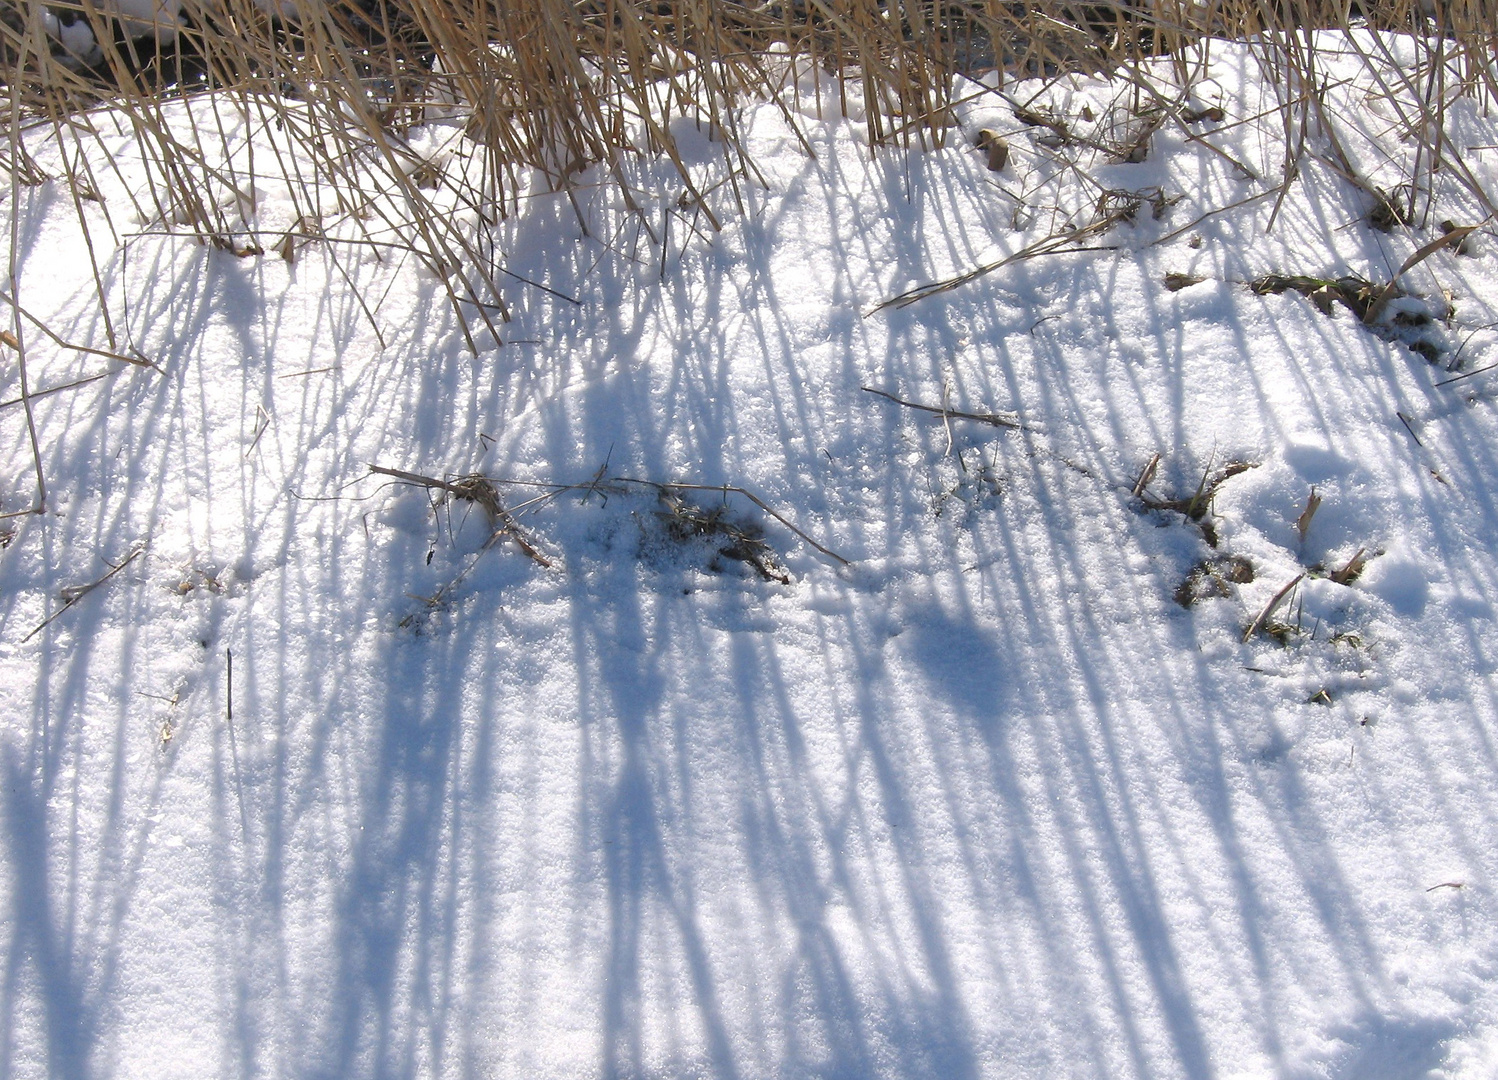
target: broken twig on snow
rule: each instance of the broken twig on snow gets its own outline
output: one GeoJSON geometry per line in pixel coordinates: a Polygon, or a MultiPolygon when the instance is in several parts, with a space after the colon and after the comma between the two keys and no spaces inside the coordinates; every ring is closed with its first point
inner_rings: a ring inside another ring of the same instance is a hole
{"type": "Polygon", "coordinates": [[[954,410],[948,408],[931,406],[901,399],[887,392],[868,386],[862,386],[862,390],[886,399],[904,407],[933,414],[944,419],[964,419],[989,424],[993,426],[1025,430],[1033,430],[1012,415],[989,413],[977,413],[954,410]]]}
{"type": "Polygon", "coordinates": [[[62,606],[21,640],[23,644],[37,635],[78,601],[111,579],[137,558],[146,549],[147,541],[141,541],[122,560],[101,577],[84,585],[66,586],[61,590],[62,606]]]}
{"type": "Polygon", "coordinates": [[[974,269],[948,279],[917,286],[882,302],[867,313],[871,315],[887,308],[902,308],[933,295],[954,289],[1011,264],[1044,255],[1089,251],[1115,250],[1114,245],[1083,245],[1079,241],[1100,234],[1122,217],[1110,217],[1083,228],[1050,236],[1001,259],[981,265],[974,269]]]}

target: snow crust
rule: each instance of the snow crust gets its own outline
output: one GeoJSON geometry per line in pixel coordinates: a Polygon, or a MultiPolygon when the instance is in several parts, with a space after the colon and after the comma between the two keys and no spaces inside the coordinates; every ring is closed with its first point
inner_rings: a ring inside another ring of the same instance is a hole
{"type": "MultiPolygon", "coordinates": [[[[331,209],[288,263],[271,246],[307,210],[267,180],[244,218],[266,255],[199,245],[143,210],[141,155],[122,128],[81,230],[65,179],[13,188],[19,303],[66,341],[108,348],[86,243],[94,243],[116,335],[159,371],[60,348],[25,325],[31,393],[104,377],[33,399],[49,496],[45,514],[6,518],[0,562],[0,1073],[19,1077],[526,1077],[1485,1078],[1498,1074],[1497,654],[1498,374],[1446,381],[1498,362],[1492,243],[1432,256],[1404,284],[1438,316],[1439,364],[1293,292],[1257,296],[1245,283],[1270,273],[1386,280],[1433,231],[1369,229],[1367,197],[1313,157],[1279,202],[1284,130],[1250,54],[1224,43],[1196,93],[1225,123],[1160,128],[1143,163],[1115,164],[1085,147],[1047,147],[1011,110],[1039,88],[973,89],[951,146],[926,152],[868,147],[860,126],[801,97],[809,157],[774,107],[746,105],[737,118],[763,180],[737,178],[705,126],[674,129],[721,232],[712,231],[666,163],[634,162],[645,217],[629,214],[601,170],[575,197],[533,188],[493,231],[496,265],[554,292],[504,278],[513,320],[469,353],[441,282],[402,251],[361,244],[331,209]],[[1095,222],[1104,189],[1162,196],[1074,251],[1026,259],[907,307],[872,310],[890,297],[1095,222]],[[848,564],[823,554],[739,493],[677,493],[769,546],[778,581],[689,528],[653,488],[617,479],[742,487],[848,564]],[[442,478],[485,473],[548,568],[494,531],[482,507],[371,473],[369,464],[442,478]],[[1131,493],[1155,453],[1151,499],[1184,499],[1229,462],[1253,466],[1221,481],[1202,527],[1131,493]],[[1249,560],[1255,575],[1182,607],[1175,595],[1195,566],[1227,554],[1249,560]],[[996,174],[967,142],[983,126],[1010,139],[1011,164],[996,174]],[[954,412],[1016,414],[1020,429],[922,413],[862,388],[954,412]],[[1264,632],[1243,636],[1281,588],[1305,574],[1264,632]],[[96,581],[138,549],[128,566],[64,609],[60,590],[96,581]],[[1345,585],[1329,576],[1363,551],[1367,570],[1345,585]]],[[[1333,83],[1345,142],[1376,183],[1415,153],[1359,83],[1333,83]]],[[[0,511],[26,510],[35,480],[11,351],[0,410],[0,511]]],[[[1081,78],[1051,88],[1041,102],[1103,134],[1134,91],[1081,78]]],[[[1450,105],[1474,176],[1493,191],[1495,123],[1460,98],[1450,105]]],[[[220,99],[223,153],[265,164],[275,129],[220,99]]],[[[459,176],[474,160],[455,119],[413,137],[413,151],[459,176]]],[[[1475,224],[1487,211],[1441,176],[1436,214],[1475,224]]],[[[60,177],[59,151],[40,130],[29,150],[60,177]]],[[[211,115],[202,98],[169,107],[174,124],[211,115]]]]}

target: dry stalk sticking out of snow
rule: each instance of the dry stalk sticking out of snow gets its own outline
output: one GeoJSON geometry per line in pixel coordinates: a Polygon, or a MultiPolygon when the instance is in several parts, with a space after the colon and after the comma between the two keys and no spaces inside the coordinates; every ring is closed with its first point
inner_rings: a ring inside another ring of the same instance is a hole
{"type": "Polygon", "coordinates": [[[22,639],[22,644],[29,641],[75,604],[96,589],[108,582],[123,570],[145,551],[148,542],[142,541],[134,546],[118,563],[112,564],[111,569],[100,577],[92,581],[81,585],[67,586],[61,590],[62,606],[22,639]]]}

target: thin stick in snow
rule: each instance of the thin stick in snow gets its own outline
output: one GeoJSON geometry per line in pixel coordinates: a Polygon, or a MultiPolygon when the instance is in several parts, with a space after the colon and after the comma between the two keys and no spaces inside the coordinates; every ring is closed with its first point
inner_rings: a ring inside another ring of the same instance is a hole
{"type": "MultiPolygon", "coordinates": [[[[0,402],[0,410],[45,396],[84,386],[108,377],[113,372],[102,372],[88,377],[45,389],[31,391],[26,398],[18,397],[0,402]]],[[[0,331],[0,340],[4,339],[6,335],[0,331]]]]}
{"type": "Polygon", "coordinates": [[[901,399],[887,392],[868,386],[861,386],[862,391],[884,398],[904,407],[933,414],[941,418],[949,425],[950,419],[962,419],[986,423],[993,426],[1027,430],[1031,430],[1017,418],[1011,415],[991,413],[977,413],[954,410],[944,407],[935,407],[901,399]]]}
{"type": "Polygon", "coordinates": [[[1011,264],[1049,254],[1061,254],[1092,251],[1116,251],[1116,245],[1082,245],[1080,240],[1103,232],[1122,219],[1113,214],[1101,221],[1077,231],[1049,236],[1010,255],[950,278],[917,286],[879,303],[866,314],[871,315],[888,308],[902,308],[934,295],[952,290],[1011,264]]]}
{"type": "Polygon", "coordinates": [[[232,650],[226,647],[226,724],[231,754],[231,761],[235,776],[235,787],[242,828],[242,834],[248,841],[248,817],[244,801],[240,767],[237,751],[237,740],[234,732],[232,710],[232,650]]]}
{"type": "Polygon", "coordinates": [[[1472,371],[1461,374],[1434,384],[1437,387],[1442,387],[1498,368],[1498,362],[1472,371]]]}
{"type": "Polygon", "coordinates": [[[1142,496],[1155,476],[1162,457],[1160,453],[1155,452],[1141,472],[1131,492],[1132,497],[1138,498],[1142,496]]]}
{"type": "Polygon", "coordinates": [[[12,306],[19,315],[40,331],[60,348],[121,361],[135,366],[148,367],[160,371],[159,367],[152,361],[140,356],[132,356],[117,352],[77,344],[66,340],[52,330],[41,320],[23,307],[10,295],[0,289],[0,300],[12,306]]]}
{"type": "Polygon", "coordinates": [[[61,596],[64,602],[60,608],[22,639],[23,644],[39,633],[78,601],[100,586],[106,583],[138,557],[146,549],[146,542],[141,542],[120,562],[112,567],[110,571],[94,581],[83,585],[64,587],[61,591],[61,596]]]}

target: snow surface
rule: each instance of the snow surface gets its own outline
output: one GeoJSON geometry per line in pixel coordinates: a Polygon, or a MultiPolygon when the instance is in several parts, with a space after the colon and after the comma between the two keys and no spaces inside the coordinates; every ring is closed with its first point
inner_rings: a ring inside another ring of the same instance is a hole
{"type": "MultiPolygon", "coordinates": [[[[1498,124],[1459,98],[1447,118],[1477,189],[1442,174],[1426,228],[1371,231],[1368,196],[1311,156],[1280,202],[1285,128],[1247,50],[1220,44],[1195,97],[1226,110],[1225,122],[1161,127],[1144,162],[1118,165],[1088,146],[1049,147],[1011,112],[1040,87],[972,88],[959,136],[944,150],[869,149],[860,124],[801,102],[808,157],[776,108],[747,105],[737,117],[762,178],[728,183],[721,145],[685,121],[675,131],[721,231],[714,233],[666,162],[632,163],[643,223],[598,172],[575,198],[534,188],[492,232],[497,264],[556,293],[504,278],[514,320],[470,353],[440,280],[398,249],[306,240],[288,264],[271,246],[308,208],[266,177],[276,133],[251,103],[199,98],[166,111],[226,125],[218,151],[263,176],[248,218],[265,256],[200,245],[154,217],[137,146],[122,128],[80,230],[56,145],[39,129],[30,148],[54,179],[7,193],[22,306],[65,340],[109,348],[86,244],[93,243],[116,334],[160,370],[58,348],[24,322],[31,393],[104,376],[33,400],[48,494],[46,514],[6,517],[0,563],[0,1074],[18,1077],[1187,1077],[1385,1080],[1498,1076],[1498,626],[1498,373],[1442,382],[1498,362],[1498,268],[1488,234],[1407,274],[1439,364],[1296,293],[1257,296],[1244,283],[1269,272],[1385,281],[1446,217],[1476,225],[1494,185],[1498,124]],[[1097,219],[1099,186],[1163,193],[1126,222],[900,309],[879,303],[1097,219]],[[473,503],[369,473],[369,464],[442,478],[487,474],[540,558],[532,559],[473,503]],[[1187,498],[1231,461],[1254,466],[1222,481],[1203,528],[1131,493],[1155,453],[1150,499],[1187,498]],[[1252,562],[1253,582],[1222,581],[1188,609],[1174,595],[1196,564],[1230,554],[1252,562]],[[733,486],[751,492],[839,563],[737,493],[684,491],[684,510],[631,480],[733,486]],[[1011,164],[995,175],[966,137],[988,125],[1010,138],[1011,164]],[[918,412],[861,388],[952,411],[1016,413],[1022,429],[918,412]],[[711,530],[722,521],[769,544],[763,575],[711,530]],[[1260,633],[1243,638],[1275,593],[1310,570],[1260,633]],[[1329,579],[1361,549],[1374,558],[1351,585],[1329,579]],[[1323,501],[1302,537],[1295,526],[1313,488],[1323,501]],[[120,571],[67,606],[60,590],[98,580],[120,571]]],[[[1398,117],[1360,82],[1332,82],[1330,115],[1364,175],[1391,187],[1411,168],[1398,117]]],[[[26,511],[36,489],[13,352],[4,351],[0,511],[26,511]]],[[[1102,141],[1135,90],[1077,78],[1039,99],[1102,141]]],[[[457,177],[473,158],[454,119],[416,133],[411,148],[457,177]]],[[[328,208],[321,223],[334,238],[365,235],[328,208]]]]}

